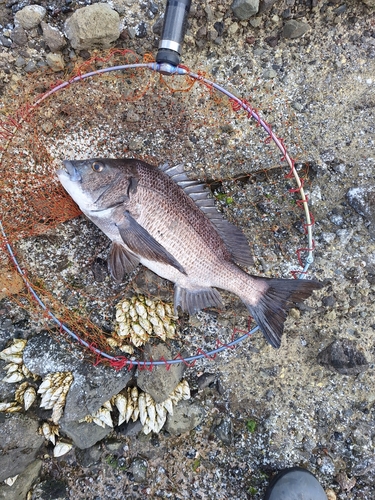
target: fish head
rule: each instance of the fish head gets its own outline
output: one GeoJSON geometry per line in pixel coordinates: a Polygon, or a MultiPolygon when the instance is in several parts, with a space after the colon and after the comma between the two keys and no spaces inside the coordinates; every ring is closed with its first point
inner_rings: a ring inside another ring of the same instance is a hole
{"type": "Polygon", "coordinates": [[[132,179],[132,168],[127,166],[127,160],[121,160],[94,158],[83,160],[63,160],[64,168],[57,170],[56,174],[64,188],[79,206],[83,212],[104,210],[118,205],[124,202],[128,192],[132,179]]]}

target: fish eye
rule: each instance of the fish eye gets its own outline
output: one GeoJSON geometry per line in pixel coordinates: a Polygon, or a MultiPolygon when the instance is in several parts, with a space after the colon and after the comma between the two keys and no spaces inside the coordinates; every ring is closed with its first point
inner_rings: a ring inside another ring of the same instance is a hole
{"type": "Polygon", "coordinates": [[[103,163],[96,161],[92,163],[92,167],[93,171],[97,172],[101,172],[102,171],[104,167],[103,163]]]}

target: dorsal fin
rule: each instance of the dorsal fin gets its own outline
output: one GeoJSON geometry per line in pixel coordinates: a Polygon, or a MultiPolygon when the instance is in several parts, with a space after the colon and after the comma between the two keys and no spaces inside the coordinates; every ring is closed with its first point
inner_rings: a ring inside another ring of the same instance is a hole
{"type": "Polygon", "coordinates": [[[184,170],[183,164],[179,164],[171,167],[169,164],[164,164],[158,168],[166,174],[183,189],[186,194],[192,199],[199,208],[210,220],[223,240],[225,245],[231,254],[234,260],[241,265],[251,267],[254,263],[247,240],[241,230],[227,221],[215,206],[214,199],[210,196],[210,192],[204,184],[197,181],[192,180],[188,178],[184,170]]]}

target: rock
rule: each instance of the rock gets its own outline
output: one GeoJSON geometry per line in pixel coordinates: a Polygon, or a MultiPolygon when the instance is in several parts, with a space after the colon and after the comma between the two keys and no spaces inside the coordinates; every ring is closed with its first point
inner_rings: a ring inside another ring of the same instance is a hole
{"type": "Polygon", "coordinates": [[[347,339],[343,339],[341,340],[336,340],[327,346],[324,350],[319,353],[317,358],[319,363],[332,371],[335,371],[341,374],[348,375],[356,375],[368,369],[368,363],[363,353],[357,349],[355,342],[347,339]]]}
{"type": "Polygon", "coordinates": [[[126,14],[127,10],[129,10],[130,5],[131,7],[132,2],[128,0],[109,0],[108,3],[112,9],[113,9],[121,15],[122,15],[126,14]]]}
{"type": "Polygon", "coordinates": [[[15,482],[12,486],[4,485],[0,485],[0,499],[9,500],[18,500],[27,498],[27,493],[31,488],[38,478],[42,467],[42,462],[40,459],[36,459],[28,465],[24,471],[19,474],[15,482]]]}
{"type": "Polygon", "coordinates": [[[220,422],[214,427],[213,431],[218,438],[226,445],[228,446],[231,444],[233,435],[232,427],[232,423],[230,419],[220,419],[220,422]]]}
{"type": "Polygon", "coordinates": [[[11,39],[6,37],[2,35],[0,35],[0,42],[2,46],[9,48],[11,47],[12,43],[11,39]]]}
{"type": "Polygon", "coordinates": [[[23,27],[20,25],[16,26],[12,32],[12,42],[19,46],[23,46],[27,43],[28,39],[27,34],[23,27]]]}
{"type": "Polygon", "coordinates": [[[53,339],[49,333],[43,332],[30,339],[24,351],[24,362],[31,372],[43,377],[49,373],[71,371],[74,379],[67,396],[63,417],[60,422],[62,430],[70,437],[79,448],[86,448],[91,446],[111,432],[111,427],[102,428],[92,423],[78,423],[81,419],[96,412],[102,405],[126,386],[132,377],[132,373],[125,369],[118,371],[108,366],[94,366],[84,360],[82,354],[79,350],[63,339],[58,342],[53,339]]]}
{"type": "Polygon", "coordinates": [[[39,5],[31,5],[25,7],[19,11],[15,15],[15,19],[16,25],[19,24],[23,29],[29,30],[37,27],[42,21],[46,14],[46,9],[39,5]]]}
{"type": "Polygon", "coordinates": [[[142,430],[143,429],[143,425],[141,423],[139,419],[138,418],[135,422],[131,421],[122,424],[116,428],[116,431],[121,434],[125,436],[131,437],[138,436],[142,430]]]}
{"type": "Polygon", "coordinates": [[[232,10],[236,17],[242,20],[246,20],[258,13],[259,7],[259,0],[234,0],[231,6],[232,10]]]}
{"type": "MultiPolygon", "coordinates": [[[[185,365],[182,363],[178,363],[167,367],[163,365],[159,366],[155,366],[152,370],[144,370],[138,373],[137,383],[138,387],[147,393],[151,395],[154,400],[158,403],[166,400],[173,391],[181,379],[185,369],[185,365]]],[[[173,355],[167,347],[163,345],[153,346],[147,345],[145,349],[145,355],[146,359],[158,360],[163,359],[167,360],[173,358],[173,355]]]]}
{"type": "Polygon", "coordinates": [[[367,6],[375,9],[375,0],[362,0],[367,6]]]}
{"type": "Polygon", "coordinates": [[[375,185],[368,185],[349,189],[346,196],[349,203],[354,210],[359,214],[367,219],[370,223],[369,230],[371,238],[375,240],[375,185]]]}
{"type": "Polygon", "coordinates": [[[65,65],[64,59],[62,54],[60,53],[48,53],[46,57],[46,61],[49,67],[55,72],[61,71],[64,69],[65,65]]]}
{"type": "Polygon", "coordinates": [[[34,462],[37,454],[44,442],[44,438],[38,434],[38,423],[34,420],[22,414],[12,414],[7,418],[2,417],[2,422],[0,428],[0,481],[14,476],[23,472],[27,466],[34,462]]]}
{"type": "Polygon", "coordinates": [[[77,10],[65,23],[65,33],[74,49],[78,49],[109,48],[111,43],[119,38],[120,34],[120,18],[118,13],[106,4],[98,3],[77,10]]]}
{"type": "Polygon", "coordinates": [[[278,0],[261,0],[259,4],[259,9],[258,13],[261,14],[265,12],[268,12],[276,2],[278,0]]]}
{"type": "Polygon", "coordinates": [[[293,39],[298,38],[302,36],[308,31],[310,30],[310,26],[306,23],[292,19],[293,20],[288,20],[285,24],[283,28],[283,37],[289,39],[293,39]]]}
{"type": "Polygon", "coordinates": [[[34,490],[32,494],[32,500],[67,500],[68,496],[68,489],[67,484],[63,481],[50,478],[44,481],[39,484],[34,490]]]}
{"type": "Polygon", "coordinates": [[[52,52],[59,52],[62,48],[66,46],[66,41],[63,35],[57,28],[53,27],[46,23],[42,21],[41,25],[43,32],[43,37],[47,45],[52,52]]]}
{"type": "Polygon", "coordinates": [[[146,481],[147,477],[147,470],[148,466],[147,461],[141,458],[135,458],[132,462],[130,468],[131,473],[132,471],[134,481],[138,483],[143,483],[146,481]]]}
{"type": "Polygon", "coordinates": [[[95,464],[99,462],[102,454],[102,450],[100,449],[100,445],[96,445],[89,448],[77,450],[75,454],[80,465],[84,467],[90,467],[95,464]]]}
{"type": "Polygon", "coordinates": [[[64,416],[59,423],[61,431],[69,437],[79,449],[83,450],[91,447],[104,438],[114,430],[106,425],[104,428],[92,422],[79,422],[76,420],[69,420],[64,416]]]}
{"type": "Polygon", "coordinates": [[[174,408],[174,416],[168,415],[164,429],[172,435],[179,435],[190,431],[200,424],[203,420],[205,416],[205,410],[201,405],[184,400],[179,402],[174,408]]]}

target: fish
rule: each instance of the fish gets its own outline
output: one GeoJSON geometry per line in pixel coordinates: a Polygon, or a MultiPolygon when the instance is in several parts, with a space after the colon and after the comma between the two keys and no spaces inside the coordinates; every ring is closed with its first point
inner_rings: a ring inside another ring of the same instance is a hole
{"type": "Polygon", "coordinates": [[[58,169],[56,173],[61,184],[87,217],[106,234],[111,241],[108,262],[109,273],[119,283],[141,263],[158,275],[174,283],[174,308],[193,314],[208,307],[222,307],[222,300],[218,289],[226,290],[238,296],[246,306],[250,314],[254,318],[268,343],[275,348],[280,348],[285,321],[290,308],[308,298],[314,290],[321,288],[321,283],[316,280],[267,278],[249,274],[243,268],[251,268],[254,264],[248,241],[240,229],[226,220],[216,207],[207,187],[199,181],[189,179],[182,164],[171,166],[167,164],[157,167],[137,159],[92,158],[83,160],[63,160],[64,168],[58,169]]]}

